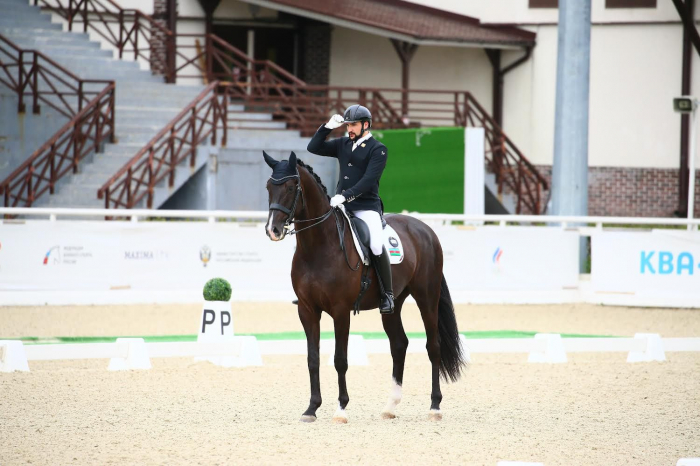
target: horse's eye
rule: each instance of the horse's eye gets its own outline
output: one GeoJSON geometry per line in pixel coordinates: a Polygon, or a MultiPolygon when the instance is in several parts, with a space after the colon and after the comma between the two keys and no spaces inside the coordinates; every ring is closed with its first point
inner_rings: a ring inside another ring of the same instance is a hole
{"type": "Polygon", "coordinates": [[[291,192],[293,191],[293,187],[289,186],[286,189],[287,192],[291,192]]]}

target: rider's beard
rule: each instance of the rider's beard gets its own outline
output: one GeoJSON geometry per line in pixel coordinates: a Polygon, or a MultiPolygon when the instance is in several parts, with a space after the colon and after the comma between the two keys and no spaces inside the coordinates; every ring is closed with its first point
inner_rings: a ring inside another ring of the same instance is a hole
{"type": "Polygon", "coordinates": [[[356,138],[356,134],[353,132],[349,132],[349,135],[350,139],[354,139],[356,138]]]}

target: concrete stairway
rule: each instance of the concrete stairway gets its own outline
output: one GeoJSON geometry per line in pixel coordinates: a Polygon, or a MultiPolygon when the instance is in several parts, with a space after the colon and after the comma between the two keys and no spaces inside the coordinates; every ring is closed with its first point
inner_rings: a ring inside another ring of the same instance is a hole
{"type": "Polygon", "coordinates": [[[268,195],[265,186],[271,172],[270,168],[264,163],[262,155],[263,150],[276,159],[288,159],[291,151],[295,152],[298,157],[312,166],[314,170],[321,178],[331,194],[335,192],[338,174],[337,159],[317,156],[306,152],[309,137],[301,137],[298,131],[276,129],[269,127],[265,129],[239,129],[229,130],[227,147],[218,148],[218,153],[214,155],[208,169],[204,167],[194,176],[173,196],[162,207],[169,209],[212,209],[235,210],[268,210],[268,195]]]}
{"type": "MultiPolygon", "coordinates": [[[[83,161],[79,174],[65,177],[53,196],[45,195],[36,202],[34,206],[100,208],[105,203],[97,198],[97,190],[110,178],[176,115],[201,92],[204,86],[181,86],[164,84],[162,77],[152,75],[150,71],[141,70],[137,62],[113,59],[112,50],[102,50],[99,43],[91,41],[86,33],[62,32],[62,25],[51,22],[50,15],[41,13],[38,7],[31,6],[24,0],[0,0],[0,32],[21,47],[40,51],[82,79],[99,79],[116,80],[116,114],[117,144],[105,144],[104,152],[83,161]]],[[[186,173],[175,177],[183,183],[192,173],[188,165],[182,168],[186,173]]],[[[48,138],[36,143],[36,149],[48,138]]],[[[207,160],[198,161],[199,166],[207,160]]],[[[176,186],[168,191],[175,192],[176,186]]]]}

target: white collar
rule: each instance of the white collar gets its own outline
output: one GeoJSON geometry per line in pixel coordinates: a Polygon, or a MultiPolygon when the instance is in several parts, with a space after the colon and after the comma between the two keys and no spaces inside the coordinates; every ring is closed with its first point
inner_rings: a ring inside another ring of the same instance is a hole
{"type": "Polygon", "coordinates": [[[366,134],[358,140],[353,143],[352,151],[353,149],[353,151],[362,143],[368,139],[372,137],[371,131],[370,133],[368,130],[367,134],[366,134]]]}

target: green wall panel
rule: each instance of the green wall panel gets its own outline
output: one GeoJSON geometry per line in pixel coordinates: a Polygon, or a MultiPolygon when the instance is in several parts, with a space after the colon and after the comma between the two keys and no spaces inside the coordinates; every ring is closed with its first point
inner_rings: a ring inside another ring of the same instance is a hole
{"type": "Polygon", "coordinates": [[[463,213],[464,201],[464,128],[447,127],[443,128],[387,130],[374,130],[372,135],[388,147],[388,162],[380,183],[380,193],[386,212],[416,211],[423,213],[463,213]]]}

